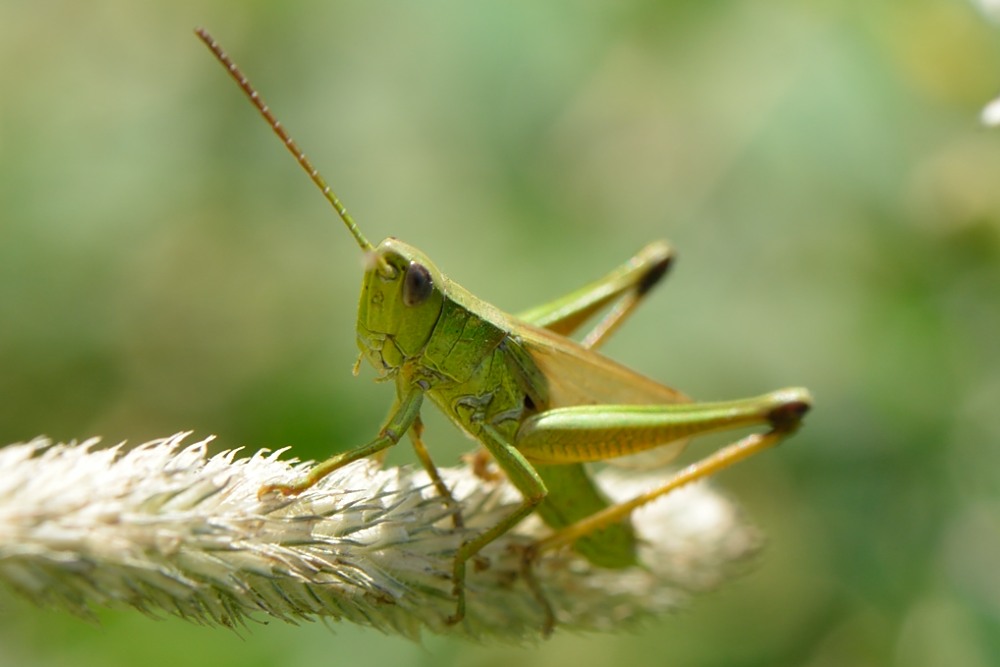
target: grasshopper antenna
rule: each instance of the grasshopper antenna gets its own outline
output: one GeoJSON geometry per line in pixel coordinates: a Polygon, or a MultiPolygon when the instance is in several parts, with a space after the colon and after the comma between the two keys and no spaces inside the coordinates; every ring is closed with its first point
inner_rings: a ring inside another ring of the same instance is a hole
{"type": "Polygon", "coordinates": [[[236,82],[282,142],[331,204],[363,251],[370,253],[375,249],[360,230],[358,226],[345,207],[305,154],[298,146],[269,108],[239,68],[224,51],[216,40],[204,28],[196,28],[195,33],[207,46],[236,82]]]}

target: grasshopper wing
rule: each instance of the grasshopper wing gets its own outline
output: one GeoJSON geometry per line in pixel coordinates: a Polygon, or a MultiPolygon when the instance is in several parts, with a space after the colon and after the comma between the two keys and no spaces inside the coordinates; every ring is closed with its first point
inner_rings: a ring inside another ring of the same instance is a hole
{"type": "MultiPolygon", "coordinates": [[[[691,402],[690,398],[676,390],[653,380],[617,362],[570,339],[547,330],[519,323],[517,341],[535,367],[533,375],[537,378],[532,384],[542,384],[538,404],[539,410],[590,405],[665,405],[691,402]]],[[[622,457],[611,461],[617,465],[646,468],[662,466],[678,456],[686,444],[686,438],[646,452],[622,457]]]]}
{"type": "Polygon", "coordinates": [[[549,331],[527,325],[518,328],[518,339],[548,383],[549,408],[595,404],[644,405],[685,403],[691,400],[680,392],[653,380],[593,350],[586,348],[572,340],[549,331]]]}

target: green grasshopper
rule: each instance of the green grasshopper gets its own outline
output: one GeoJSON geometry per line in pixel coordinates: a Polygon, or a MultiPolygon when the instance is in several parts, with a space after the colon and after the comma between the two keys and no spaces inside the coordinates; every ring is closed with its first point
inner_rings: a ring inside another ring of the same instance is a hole
{"type": "Polygon", "coordinates": [[[373,247],[337,197],[229,57],[204,29],[197,32],[329,201],[367,258],[358,312],[357,339],[361,352],[383,377],[395,380],[396,398],[388,419],[373,441],[320,462],[295,484],[266,484],[258,495],[302,493],[335,469],[361,458],[380,454],[408,433],[419,459],[445,502],[454,503],[422,440],[421,408],[427,397],[465,433],[484,447],[524,498],[518,507],[495,525],[460,546],[452,565],[457,609],[449,621],[458,622],[465,614],[465,571],[469,559],[535,511],[553,531],[531,547],[525,557],[526,580],[544,609],[546,632],[554,625],[554,614],[530,572],[530,561],[544,551],[569,546],[597,566],[623,569],[637,564],[637,537],[630,522],[631,511],[683,485],[708,476],[793,435],[812,402],[805,388],[790,388],[747,399],[701,404],[596,352],[667,272],[673,254],[666,242],[653,242],[611,273],[555,301],[513,317],[478,298],[442,274],[420,250],[391,237],[373,247]],[[658,488],[621,504],[609,504],[583,465],[655,449],[676,457],[692,436],[763,424],[768,429],[742,438],[679,471],[658,488]],[[568,338],[604,310],[604,314],[580,343],[568,338]]]}

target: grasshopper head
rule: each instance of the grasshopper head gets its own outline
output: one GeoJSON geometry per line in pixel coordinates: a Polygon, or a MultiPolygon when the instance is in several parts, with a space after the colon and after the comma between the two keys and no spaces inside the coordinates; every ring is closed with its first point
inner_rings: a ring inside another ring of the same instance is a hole
{"type": "Polygon", "coordinates": [[[396,239],[390,237],[381,242],[371,253],[364,277],[358,315],[358,343],[362,352],[378,370],[397,368],[407,359],[419,355],[432,333],[442,309],[444,277],[422,252],[396,239]]]}

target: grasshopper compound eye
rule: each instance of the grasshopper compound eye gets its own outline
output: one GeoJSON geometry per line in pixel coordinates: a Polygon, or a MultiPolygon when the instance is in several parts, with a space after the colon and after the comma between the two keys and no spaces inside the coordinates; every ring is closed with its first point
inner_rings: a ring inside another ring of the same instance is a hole
{"type": "Polygon", "coordinates": [[[404,305],[412,307],[421,304],[429,298],[433,290],[433,280],[427,268],[418,262],[411,262],[407,268],[404,278],[402,298],[404,305]]]}

